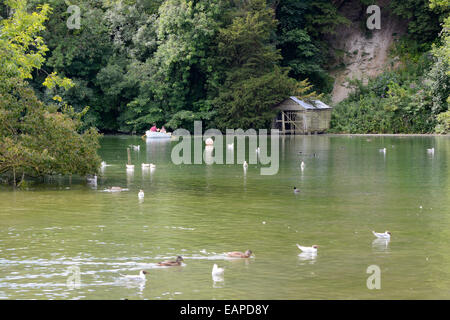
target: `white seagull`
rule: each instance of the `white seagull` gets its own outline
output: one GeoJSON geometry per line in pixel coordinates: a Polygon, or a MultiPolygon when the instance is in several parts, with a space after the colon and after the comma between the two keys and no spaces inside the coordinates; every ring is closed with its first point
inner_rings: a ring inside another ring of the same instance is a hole
{"type": "Polygon", "coordinates": [[[140,149],[140,145],[132,145],[132,146],[135,151],[139,151],[140,149]]]}
{"type": "Polygon", "coordinates": [[[122,276],[124,280],[135,281],[146,281],[146,274],[148,274],[148,272],[143,270],[141,270],[138,276],[134,275],[122,275],[122,276]]]}
{"type": "Polygon", "coordinates": [[[427,149],[427,153],[434,154],[434,147],[430,149],[427,149]]]}
{"type": "Polygon", "coordinates": [[[294,190],[293,188],[294,192],[295,193],[300,193],[300,190],[298,189],[294,186],[294,190]]]}
{"type": "Polygon", "coordinates": [[[140,190],[139,194],[138,192],[138,197],[139,199],[143,199],[145,195],[143,190],[140,190]]]}
{"type": "Polygon", "coordinates": [[[302,252],[307,253],[317,253],[318,249],[318,246],[316,245],[310,246],[312,247],[307,247],[301,246],[298,244],[296,244],[297,246],[302,252]]]}
{"type": "Polygon", "coordinates": [[[256,152],[256,153],[260,153],[260,147],[257,147],[256,152]]]}
{"type": "Polygon", "coordinates": [[[384,149],[379,149],[379,151],[385,154],[386,154],[386,148],[382,148],[384,149]]]}
{"type": "Polygon", "coordinates": [[[233,149],[234,145],[234,143],[230,143],[232,144],[227,144],[228,149],[233,149]]]}
{"type": "Polygon", "coordinates": [[[214,264],[213,267],[212,271],[212,275],[213,277],[218,276],[223,276],[224,272],[225,269],[223,268],[219,268],[217,264],[214,264]]]}
{"type": "Polygon", "coordinates": [[[386,231],[383,233],[378,233],[374,231],[371,232],[378,238],[385,239],[390,239],[391,235],[391,232],[387,231],[386,231]]]}
{"type": "Polygon", "coordinates": [[[244,169],[248,168],[248,163],[245,161],[244,160],[243,167],[244,169]]]}
{"type": "Polygon", "coordinates": [[[301,165],[301,170],[303,171],[305,167],[305,164],[302,160],[301,165]]]}

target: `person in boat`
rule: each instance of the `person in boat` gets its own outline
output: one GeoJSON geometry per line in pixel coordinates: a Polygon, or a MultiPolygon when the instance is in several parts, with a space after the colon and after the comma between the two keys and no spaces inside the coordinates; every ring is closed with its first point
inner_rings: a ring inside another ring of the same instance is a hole
{"type": "Polygon", "coordinates": [[[160,131],[162,133],[166,133],[166,130],[164,126],[163,125],[160,131]]]}
{"type": "Polygon", "coordinates": [[[151,132],[157,132],[158,129],[157,128],[155,122],[152,127],[150,129],[151,132]]]}

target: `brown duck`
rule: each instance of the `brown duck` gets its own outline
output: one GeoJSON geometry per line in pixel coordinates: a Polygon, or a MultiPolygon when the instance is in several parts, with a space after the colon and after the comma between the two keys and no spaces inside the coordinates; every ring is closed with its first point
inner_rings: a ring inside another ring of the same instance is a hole
{"type": "Polygon", "coordinates": [[[235,252],[230,252],[226,253],[228,257],[243,258],[248,258],[252,255],[252,251],[250,250],[246,250],[245,253],[234,251],[235,252]]]}
{"type": "Polygon", "coordinates": [[[159,266],[180,266],[182,261],[184,261],[184,259],[180,256],[178,256],[175,261],[171,260],[169,260],[161,262],[158,263],[159,266]]]}

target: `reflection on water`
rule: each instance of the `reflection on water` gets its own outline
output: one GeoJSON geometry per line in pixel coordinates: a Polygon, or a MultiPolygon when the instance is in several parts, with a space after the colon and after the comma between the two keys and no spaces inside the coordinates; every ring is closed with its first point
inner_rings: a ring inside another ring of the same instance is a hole
{"type": "Polygon", "coordinates": [[[317,253],[307,252],[303,252],[298,255],[299,259],[299,260],[303,261],[307,261],[312,264],[316,263],[315,262],[317,257],[317,253]]]}
{"type": "MultiPolygon", "coordinates": [[[[100,170],[95,186],[80,177],[48,177],[44,185],[35,185],[26,191],[15,191],[0,185],[0,299],[317,299],[413,299],[450,298],[450,265],[448,215],[450,208],[448,175],[449,171],[450,141],[449,137],[389,137],[305,136],[280,138],[280,170],[276,176],[260,176],[260,165],[250,164],[246,171],[241,164],[212,164],[174,165],[171,161],[171,151],[176,142],[167,140],[142,140],[138,137],[107,136],[102,139],[101,157],[108,164],[100,170]],[[378,264],[382,273],[382,290],[368,290],[366,268],[378,264]],[[68,270],[72,265],[80,268],[80,288],[67,288],[68,270]],[[121,275],[139,274],[140,269],[148,272],[146,283],[123,283],[121,275]],[[298,254],[297,242],[320,245],[319,255],[298,254]],[[223,252],[249,250],[256,254],[251,259],[229,259],[223,252]],[[159,267],[156,262],[175,259],[180,254],[185,261],[181,267],[159,267]],[[373,238],[372,230],[390,230],[393,235],[390,242],[373,238]],[[127,149],[131,145],[140,145],[139,151],[131,150],[131,160],[136,169],[131,172],[126,171],[127,149]],[[211,272],[214,262],[227,271],[222,279],[213,279],[211,272]],[[103,192],[114,186],[125,188],[126,192],[103,192]],[[141,163],[156,163],[156,169],[142,169],[141,163]],[[140,189],[145,190],[145,200],[137,198],[140,189]],[[294,185],[302,191],[297,194],[292,192],[294,185]],[[426,150],[433,147],[435,151],[432,155],[426,150]],[[303,160],[305,164],[303,172],[300,165],[303,160]]],[[[225,145],[223,155],[236,153],[225,145]]],[[[250,149],[246,156],[255,156],[255,149],[250,149]]],[[[214,159],[215,150],[206,155],[214,159]]]]}
{"type": "Polygon", "coordinates": [[[377,238],[372,242],[372,246],[375,251],[379,251],[386,252],[388,251],[388,246],[390,241],[389,239],[385,239],[377,238]]]}

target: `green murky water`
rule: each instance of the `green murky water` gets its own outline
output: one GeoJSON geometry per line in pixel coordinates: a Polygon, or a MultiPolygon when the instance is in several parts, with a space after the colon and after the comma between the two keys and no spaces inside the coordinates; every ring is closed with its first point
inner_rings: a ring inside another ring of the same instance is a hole
{"type": "Polygon", "coordinates": [[[0,299],[354,299],[450,299],[450,194],[449,181],[450,137],[381,137],[303,136],[280,139],[280,168],[277,175],[261,176],[258,165],[250,165],[245,175],[241,165],[173,165],[170,156],[174,142],[147,143],[136,137],[103,137],[100,153],[107,164],[95,187],[80,179],[56,178],[26,191],[14,191],[0,186],[0,299]],[[369,265],[378,265],[381,271],[381,290],[369,290],[366,285],[369,265]],[[140,143],[140,152],[131,152],[136,168],[133,174],[126,174],[126,146],[140,143]],[[227,251],[252,249],[255,255],[252,259],[228,260],[222,254],[227,251]],[[146,284],[121,281],[121,274],[136,274],[142,269],[149,271],[146,284]],[[185,260],[182,267],[160,268],[155,263],[181,254],[185,260]],[[320,246],[317,257],[300,256],[296,243],[320,246]],[[80,286],[70,289],[67,283],[72,265],[80,269],[80,286]],[[393,232],[389,244],[375,242],[371,230],[393,232]],[[223,281],[212,281],[211,272],[214,263],[226,268],[223,281]],[[129,191],[114,193],[102,191],[111,186],[127,187],[129,191]],[[156,163],[156,170],[142,172],[141,162],[156,163]],[[137,195],[140,188],[145,190],[145,200],[139,201],[137,195]],[[291,192],[294,185],[303,190],[299,195],[291,192]],[[300,160],[306,163],[304,171],[300,170],[300,160]],[[434,156],[425,149],[435,147],[434,156]],[[386,154],[378,152],[386,146],[386,154]]]}

